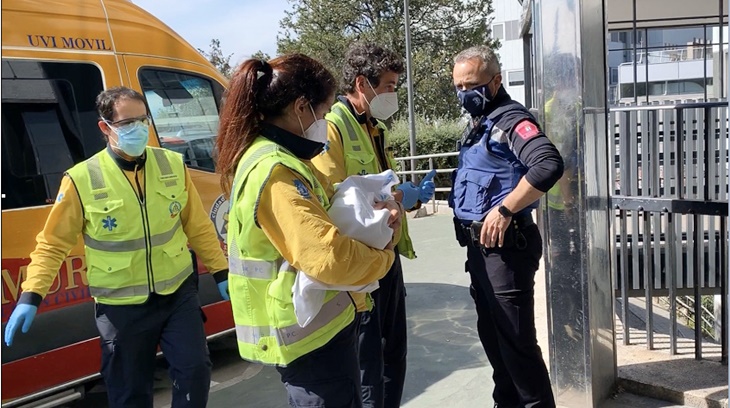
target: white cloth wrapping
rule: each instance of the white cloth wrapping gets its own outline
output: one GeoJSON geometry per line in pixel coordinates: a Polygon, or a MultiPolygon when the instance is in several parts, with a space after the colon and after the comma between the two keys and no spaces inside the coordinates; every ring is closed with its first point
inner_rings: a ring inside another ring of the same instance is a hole
{"type": "MultiPolygon", "coordinates": [[[[335,187],[336,191],[330,202],[331,206],[328,212],[332,220],[342,234],[359,241],[373,248],[384,249],[392,239],[393,230],[387,225],[390,214],[388,209],[375,210],[373,206],[378,202],[384,201],[392,198],[391,192],[392,186],[399,183],[398,177],[393,170],[388,170],[379,174],[359,176],[351,176],[335,187]]],[[[302,327],[307,326],[319,312],[324,303],[325,291],[330,290],[357,292],[371,292],[379,288],[378,281],[362,286],[327,285],[309,276],[302,271],[298,271],[293,289],[293,302],[298,324],[302,327]]],[[[290,266],[286,262],[282,269],[286,269],[290,266]]]]}

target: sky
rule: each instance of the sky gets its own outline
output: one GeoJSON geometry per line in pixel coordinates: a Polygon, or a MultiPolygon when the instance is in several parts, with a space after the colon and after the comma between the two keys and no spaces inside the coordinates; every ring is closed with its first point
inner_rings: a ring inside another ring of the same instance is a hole
{"type": "Polygon", "coordinates": [[[211,38],[216,38],[220,40],[224,54],[234,54],[231,60],[233,66],[260,50],[272,56],[276,55],[276,38],[279,31],[279,21],[285,16],[284,12],[291,8],[287,0],[142,0],[131,0],[136,4],[157,17],[197,48],[208,51],[211,38]]]}

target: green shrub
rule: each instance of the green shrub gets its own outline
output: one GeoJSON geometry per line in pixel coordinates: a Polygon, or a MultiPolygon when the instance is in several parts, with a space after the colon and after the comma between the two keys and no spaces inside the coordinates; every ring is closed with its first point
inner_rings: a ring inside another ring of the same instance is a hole
{"type": "MultiPolygon", "coordinates": [[[[421,117],[416,118],[416,155],[421,155],[452,152],[456,152],[456,143],[461,137],[465,124],[455,120],[444,120],[428,121],[421,117]]],[[[392,123],[390,131],[390,142],[394,149],[395,158],[410,156],[409,125],[407,118],[403,118],[392,123]]],[[[458,163],[457,156],[441,157],[433,159],[435,168],[439,169],[456,168],[458,163]]],[[[438,173],[435,179],[437,187],[451,187],[451,173],[438,173]]],[[[428,159],[418,159],[416,163],[416,170],[426,170],[430,167],[428,159]]],[[[410,170],[410,161],[398,163],[405,168],[396,169],[400,171],[410,170]]],[[[445,194],[439,194],[436,198],[443,199],[445,194]]],[[[424,175],[420,174],[419,179],[424,175]]]]}

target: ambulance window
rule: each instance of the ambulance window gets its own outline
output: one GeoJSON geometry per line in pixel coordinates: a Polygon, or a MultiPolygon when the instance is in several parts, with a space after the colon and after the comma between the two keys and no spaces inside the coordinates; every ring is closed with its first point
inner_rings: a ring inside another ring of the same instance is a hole
{"type": "Polygon", "coordinates": [[[2,169],[2,210],[50,204],[54,201],[64,172],[77,163],[86,159],[102,149],[105,144],[97,126],[98,117],[95,107],[95,98],[103,88],[101,73],[95,65],[79,63],[65,63],[2,59],[2,113],[1,117],[2,169]]]}
{"type": "Polygon", "coordinates": [[[215,164],[213,154],[219,119],[218,104],[224,88],[216,82],[194,74],[177,71],[154,69],[147,68],[140,71],[140,82],[151,113],[160,144],[163,147],[183,154],[186,164],[190,167],[215,171],[215,164]]]}

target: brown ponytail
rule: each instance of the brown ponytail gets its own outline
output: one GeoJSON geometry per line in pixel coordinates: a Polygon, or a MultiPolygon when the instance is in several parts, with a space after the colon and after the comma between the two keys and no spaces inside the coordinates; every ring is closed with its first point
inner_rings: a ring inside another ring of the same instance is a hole
{"type": "Polygon", "coordinates": [[[325,67],[315,60],[302,54],[292,54],[278,57],[268,62],[256,59],[249,59],[239,66],[233,75],[221,113],[218,134],[216,142],[217,158],[217,171],[221,176],[221,186],[226,196],[230,195],[233,181],[239,160],[257,137],[262,123],[268,121],[281,115],[286,107],[300,97],[304,97],[314,106],[321,104],[334,93],[336,85],[335,79],[325,67]]]}

